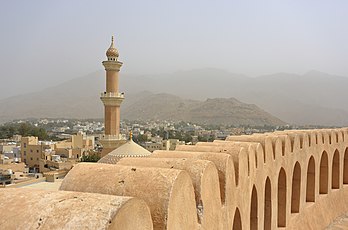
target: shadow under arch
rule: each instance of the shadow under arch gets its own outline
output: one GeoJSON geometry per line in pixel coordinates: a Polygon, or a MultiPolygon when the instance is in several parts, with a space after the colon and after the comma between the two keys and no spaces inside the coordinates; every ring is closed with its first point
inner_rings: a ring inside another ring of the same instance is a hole
{"type": "Polygon", "coordinates": [[[306,202],[315,202],[315,161],[313,156],[311,156],[308,163],[307,174],[306,191],[306,202]]]}
{"type": "Polygon", "coordinates": [[[300,206],[301,180],[301,168],[299,162],[296,162],[293,173],[292,182],[291,208],[291,213],[298,213],[299,211],[300,206]]]}
{"type": "Polygon", "coordinates": [[[240,212],[238,208],[236,208],[233,222],[233,226],[232,229],[235,230],[242,230],[242,225],[240,212]]]}
{"type": "Polygon", "coordinates": [[[252,190],[251,201],[250,218],[250,229],[253,230],[257,230],[258,228],[258,200],[257,191],[255,185],[254,185],[252,190]]]}
{"type": "Polygon", "coordinates": [[[284,169],[285,168],[281,168],[279,173],[278,180],[278,216],[277,223],[278,227],[286,227],[286,192],[287,188],[286,181],[286,173],[284,169]]]}
{"type": "Polygon", "coordinates": [[[344,184],[348,184],[348,148],[345,149],[344,159],[343,174],[343,182],[344,184]]]}
{"type": "Polygon", "coordinates": [[[322,194],[327,194],[328,192],[328,156],[325,150],[322,154],[320,162],[319,183],[319,193],[322,194]]]}
{"type": "Polygon", "coordinates": [[[332,189],[339,189],[340,185],[340,162],[339,151],[336,149],[333,156],[332,167],[332,189]]]}
{"type": "Polygon", "coordinates": [[[264,230],[271,230],[272,224],[272,209],[271,184],[269,177],[267,177],[265,184],[265,195],[264,212],[264,230]]]}

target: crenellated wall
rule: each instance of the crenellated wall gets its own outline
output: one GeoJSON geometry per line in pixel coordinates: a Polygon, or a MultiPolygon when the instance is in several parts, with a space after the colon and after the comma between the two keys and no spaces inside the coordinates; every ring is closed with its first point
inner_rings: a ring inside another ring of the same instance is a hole
{"type": "MultiPolygon", "coordinates": [[[[182,230],[203,229],[260,229],[324,229],[337,217],[348,212],[348,128],[329,130],[294,130],[270,133],[227,137],[225,141],[200,142],[193,146],[178,145],[175,151],[155,151],[150,158],[124,158],[115,165],[105,164],[82,163],[73,168],[64,179],[60,190],[105,194],[117,196],[135,197],[147,204],[149,208],[154,229],[178,229],[182,230]]],[[[136,229],[147,229],[138,221],[139,225],[136,229]]],[[[116,229],[123,229],[121,225],[116,229]]]]}

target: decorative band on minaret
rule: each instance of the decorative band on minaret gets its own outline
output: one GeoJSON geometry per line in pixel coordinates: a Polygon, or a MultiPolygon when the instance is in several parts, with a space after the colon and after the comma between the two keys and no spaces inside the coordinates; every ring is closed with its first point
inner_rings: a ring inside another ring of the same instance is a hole
{"type": "Polygon", "coordinates": [[[109,48],[106,52],[107,60],[102,62],[103,66],[105,67],[106,73],[106,91],[101,94],[101,99],[104,105],[104,116],[105,136],[114,139],[121,139],[120,132],[120,106],[124,98],[124,94],[119,92],[118,86],[118,82],[119,72],[121,67],[123,63],[118,60],[119,54],[117,50],[114,45],[114,38],[112,35],[112,40],[111,44],[109,48]]]}

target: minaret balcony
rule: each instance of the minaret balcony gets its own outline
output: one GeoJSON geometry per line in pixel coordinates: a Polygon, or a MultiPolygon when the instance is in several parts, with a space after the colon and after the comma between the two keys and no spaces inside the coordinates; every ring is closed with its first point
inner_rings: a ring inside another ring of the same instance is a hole
{"type": "Polygon", "coordinates": [[[124,93],[112,92],[102,92],[101,95],[100,99],[101,99],[105,106],[120,106],[122,102],[124,99],[124,93]]]}
{"type": "Polygon", "coordinates": [[[101,98],[106,97],[119,98],[123,98],[124,100],[124,93],[114,92],[102,92],[100,96],[101,96],[101,98]]]}
{"type": "Polygon", "coordinates": [[[125,136],[121,134],[117,135],[112,135],[102,134],[100,135],[99,136],[99,140],[126,140],[126,137],[125,136]]]}

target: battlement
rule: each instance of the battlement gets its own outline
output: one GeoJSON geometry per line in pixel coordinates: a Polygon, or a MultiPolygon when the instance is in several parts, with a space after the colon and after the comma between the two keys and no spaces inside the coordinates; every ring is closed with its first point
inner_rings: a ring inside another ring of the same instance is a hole
{"type": "MultiPolygon", "coordinates": [[[[58,193],[69,191],[81,194],[87,193],[112,195],[116,197],[132,197],[142,204],[146,204],[152,216],[147,221],[145,216],[136,220],[139,227],[133,229],[244,229],[322,229],[329,225],[336,217],[348,212],[348,142],[348,128],[340,129],[310,130],[293,130],[270,133],[227,137],[225,141],[200,142],[193,146],[178,145],[175,151],[156,151],[148,158],[123,158],[115,164],[84,163],[79,164],[70,171],[64,180],[58,193]]],[[[133,209],[129,209],[129,218],[137,218],[138,213],[131,214],[133,209]]],[[[117,226],[117,229],[130,229],[122,226],[117,226]]],[[[111,219],[110,229],[114,226],[111,219]]]]}

